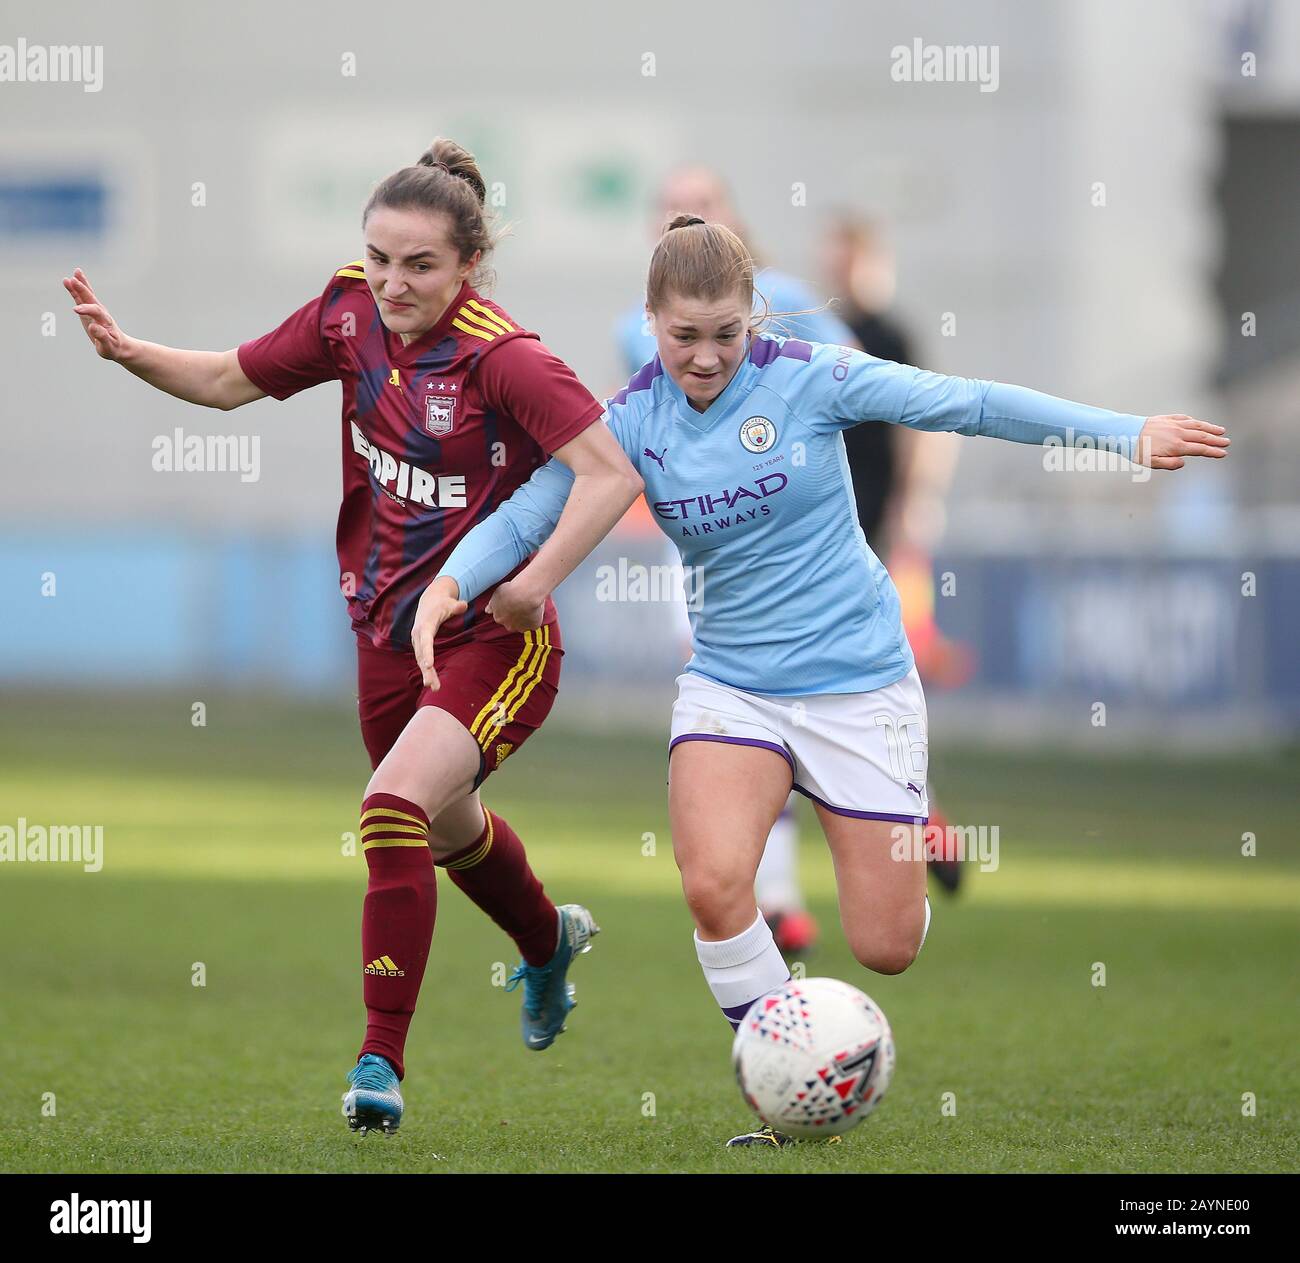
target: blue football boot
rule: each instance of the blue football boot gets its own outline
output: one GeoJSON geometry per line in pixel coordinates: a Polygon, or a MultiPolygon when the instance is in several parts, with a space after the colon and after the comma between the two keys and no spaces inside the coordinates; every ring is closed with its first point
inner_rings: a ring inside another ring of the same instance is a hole
{"type": "Polygon", "coordinates": [[[567,981],[568,968],[575,957],[590,950],[592,938],[600,931],[589,911],[578,905],[562,905],[557,909],[560,917],[559,942],[553,957],[545,966],[533,966],[522,962],[511,974],[505,989],[513,992],[521,980],[524,984],[524,1002],[521,1017],[521,1027],[526,1048],[538,1051],[548,1048],[565,1028],[566,1015],[575,1007],[575,986],[567,981]]]}
{"type": "Polygon", "coordinates": [[[342,1113],[347,1117],[349,1129],[365,1134],[374,1129],[390,1136],[399,1129],[403,1111],[403,1102],[396,1073],[387,1059],[379,1055],[366,1053],[346,1076],[353,1086],[343,1097],[342,1113]]]}

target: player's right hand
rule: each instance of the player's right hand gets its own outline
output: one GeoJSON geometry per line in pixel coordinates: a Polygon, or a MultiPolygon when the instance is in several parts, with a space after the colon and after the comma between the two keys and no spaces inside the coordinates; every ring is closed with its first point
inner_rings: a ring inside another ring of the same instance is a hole
{"type": "Polygon", "coordinates": [[[424,685],[434,691],[439,689],[440,685],[434,666],[434,641],[441,626],[448,618],[465,613],[468,607],[466,602],[458,598],[458,587],[455,580],[439,577],[426,588],[419,601],[412,631],[412,646],[421,672],[424,685]]]}
{"type": "Polygon", "coordinates": [[[1169,470],[1182,468],[1188,455],[1223,459],[1231,442],[1223,426],[1203,421],[1185,414],[1162,414],[1147,418],[1138,438],[1134,462],[1155,469],[1169,470]]]}
{"type": "Polygon", "coordinates": [[[522,632],[539,629],[545,619],[545,593],[540,597],[530,589],[526,571],[515,579],[498,585],[485,608],[501,626],[516,632],[522,632]]]}
{"type": "Polygon", "coordinates": [[[128,353],[130,341],[96,297],[90,283],[82,270],[78,267],[71,278],[64,278],[62,284],[74,300],[74,309],[99,357],[114,361],[121,361],[128,353]]]}

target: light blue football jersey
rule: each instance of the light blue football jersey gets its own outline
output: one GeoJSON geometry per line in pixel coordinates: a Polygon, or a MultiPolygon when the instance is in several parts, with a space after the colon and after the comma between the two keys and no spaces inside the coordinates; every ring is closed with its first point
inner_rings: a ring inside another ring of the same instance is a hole
{"type": "MultiPolygon", "coordinates": [[[[855,335],[834,312],[825,308],[812,289],[799,279],[773,268],[762,268],[755,275],[755,314],[760,315],[764,312],[760,294],[772,313],[788,312],[805,313],[783,317],[770,332],[807,341],[852,346],[858,345],[855,335]]],[[[626,374],[630,376],[657,356],[657,344],[648,327],[643,301],[627,311],[616,321],[615,331],[626,374]]]]}
{"type": "MultiPolygon", "coordinates": [[[[837,346],[758,334],[729,384],[704,413],[695,411],[655,356],[606,407],[605,421],[645,481],[645,496],[657,524],[677,546],[688,575],[694,653],[686,670],[746,691],[777,696],[862,692],[886,686],[909,672],[914,660],[902,627],[897,590],[858,525],[842,430],[868,420],[1038,444],[1053,436],[1065,443],[1101,442],[1129,454],[1145,419],[1055,398],[1023,387],[937,374],[837,346]]],[[[440,573],[455,578],[466,601],[499,581],[548,538],[562,512],[574,475],[554,458],[461,541],[440,573]]]]}

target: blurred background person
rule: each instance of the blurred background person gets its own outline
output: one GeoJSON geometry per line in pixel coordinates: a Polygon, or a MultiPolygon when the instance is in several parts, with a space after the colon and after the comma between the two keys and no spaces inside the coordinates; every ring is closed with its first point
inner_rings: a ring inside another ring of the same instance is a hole
{"type": "MultiPolygon", "coordinates": [[[[932,553],[945,527],[944,499],[951,484],[959,449],[951,434],[931,434],[883,424],[864,424],[843,432],[855,492],[859,522],[871,546],[885,564],[899,592],[904,626],[924,682],[930,687],[955,688],[968,681],[975,663],[969,647],[944,636],[935,619],[932,553]]],[[[880,224],[845,209],[831,217],[820,244],[822,274],[837,313],[864,351],[878,358],[917,365],[910,338],[891,310],[896,292],[896,260],[880,224]]],[[[961,867],[947,830],[949,822],[932,795],[927,841],[931,854],[930,869],[945,889],[954,894],[960,883],[961,867]]]]}
{"type": "MultiPolygon", "coordinates": [[[[769,331],[814,342],[857,346],[853,333],[808,283],[774,267],[755,243],[736,207],[729,185],[718,171],[703,164],[689,163],[672,168],[663,179],[649,226],[650,240],[657,242],[665,224],[677,214],[688,213],[727,226],[746,243],[756,261],[755,289],[777,318],[769,331]]],[[[616,335],[625,371],[629,376],[657,355],[643,296],[617,320],[616,335]]]]}

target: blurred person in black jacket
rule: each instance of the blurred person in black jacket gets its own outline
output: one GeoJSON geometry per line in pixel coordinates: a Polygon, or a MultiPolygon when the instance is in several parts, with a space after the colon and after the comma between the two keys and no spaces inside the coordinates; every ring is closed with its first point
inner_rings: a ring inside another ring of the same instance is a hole
{"type": "MultiPolygon", "coordinates": [[[[942,635],[935,620],[932,552],[945,526],[944,497],[950,487],[958,450],[951,434],[928,434],[881,423],[854,426],[843,431],[860,524],[874,551],[887,566],[899,592],[905,629],[925,684],[945,688],[958,687],[969,679],[975,665],[969,647],[942,635]]],[[[910,339],[890,311],[897,287],[893,253],[878,225],[849,211],[834,215],[821,242],[821,266],[828,291],[836,297],[834,309],[867,353],[893,362],[916,364],[910,339]]],[[[932,797],[927,841],[931,849],[931,870],[950,893],[958,889],[960,871],[947,821],[932,797]]]]}

